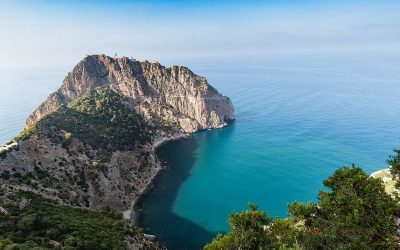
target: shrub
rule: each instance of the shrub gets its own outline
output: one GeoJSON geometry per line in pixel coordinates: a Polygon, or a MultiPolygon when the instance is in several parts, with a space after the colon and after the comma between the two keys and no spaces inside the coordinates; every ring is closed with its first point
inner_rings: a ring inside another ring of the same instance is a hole
{"type": "Polygon", "coordinates": [[[67,131],[64,135],[64,138],[66,141],[70,141],[72,139],[73,135],[72,133],[68,132],[67,131]]]}
{"type": "Polygon", "coordinates": [[[2,172],[0,176],[0,178],[5,179],[3,180],[8,180],[10,177],[10,172],[7,170],[6,170],[2,172]]]}
{"type": "Polygon", "coordinates": [[[0,158],[1,158],[5,159],[7,156],[7,152],[5,151],[1,151],[0,154],[0,158]]]}

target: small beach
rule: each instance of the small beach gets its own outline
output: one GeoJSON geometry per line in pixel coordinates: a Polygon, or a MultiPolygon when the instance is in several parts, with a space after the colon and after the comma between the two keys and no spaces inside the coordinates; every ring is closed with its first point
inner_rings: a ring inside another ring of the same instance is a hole
{"type": "Polygon", "coordinates": [[[154,140],[153,144],[152,144],[154,149],[155,149],[165,143],[169,141],[176,140],[190,136],[190,134],[184,133],[180,133],[169,137],[159,137],[154,140]]]}

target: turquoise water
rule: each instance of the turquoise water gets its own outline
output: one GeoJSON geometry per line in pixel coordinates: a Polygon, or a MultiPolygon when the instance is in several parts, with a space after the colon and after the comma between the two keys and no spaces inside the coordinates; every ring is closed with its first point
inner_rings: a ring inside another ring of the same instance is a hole
{"type": "MultiPolygon", "coordinates": [[[[159,156],[170,169],[160,176],[155,187],[142,202],[138,221],[146,230],[155,235],[171,249],[197,249],[212,238],[214,234],[228,229],[226,220],[230,212],[245,209],[248,202],[257,204],[273,216],[286,216],[288,203],[294,200],[307,201],[316,199],[322,181],[338,167],[355,163],[370,173],[385,166],[385,161],[393,148],[400,145],[400,97],[400,58],[347,57],[343,58],[291,58],[287,57],[258,60],[234,59],[227,61],[212,60],[201,62],[170,62],[189,66],[194,72],[204,76],[223,94],[231,97],[236,109],[237,120],[224,129],[196,133],[193,137],[165,144],[158,149],[159,156]]],[[[20,132],[26,118],[47,96],[59,86],[70,67],[53,69],[33,70],[21,70],[14,72],[0,72],[0,143],[4,143],[20,132]]]]}
{"type": "Polygon", "coordinates": [[[171,249],[196,249],[212,238],[214,233],[228,230],[227,217],[231,212],[245,209],[248,202],[258,204],[261,209],[266,209],[271,216],[287,216],[287,203],[295,200],[304,201],[316,200],[318,190],[322,188],[321,182],[338,167],[354,163],[362,167],[369,173],[384,167],[386,158],[394,147],[400,145],[400,111],[400,76],[399,72],[400,60],[355,58],[320,60],[278,60],[258,62],[233,62],[222,65],[199,66],[197,72],[207,76],[208,80],[224,94],[230,96],[236,108],[237,120],[227,128],[196,133],[193,138],[167,144],[159,149],[160,158],[166,162],[170,169],[158,179],[157,184],[141,204],[140,224],[156,236],[171,249]]]}

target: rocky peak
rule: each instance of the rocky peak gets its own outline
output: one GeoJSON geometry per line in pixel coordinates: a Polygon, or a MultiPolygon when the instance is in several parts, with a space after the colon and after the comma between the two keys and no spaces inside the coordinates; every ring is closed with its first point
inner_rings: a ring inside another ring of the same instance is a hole
{"type": "Polygon", "coordinates": [[[54,93],[30,115],[27,121],[27,126],[31,125],[46,115],[58,110],[60,106],[65,105],[93,89],[106,86],[130,100],[131,106],[147,120],[160,119],[167,123],[174,124],[184,132],[192,132],[203,129],[220,127],[226,125],[225,121],[234,120],[234,108],[229,98],[221,95],[216,89],[209,85],[206,79],[193,73],[190,69],[180,66],[164,67],[159,62],[139,61],[125,57],[116,58],[103,55],[89,55],[76,65],[72,71],[66,76],[61,87],[54,93]]]}

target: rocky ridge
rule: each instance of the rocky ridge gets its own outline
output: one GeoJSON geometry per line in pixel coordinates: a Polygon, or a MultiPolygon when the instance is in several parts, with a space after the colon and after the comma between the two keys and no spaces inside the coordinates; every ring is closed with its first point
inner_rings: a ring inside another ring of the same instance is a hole
{"type": "Polygon", "coordinates": [[[114,58],[103,55],[91,55],[82,60],[66,77],[61,87],[54,93],[30,115],[27,121],[27,127],[48,114],[57,110],[61,105],[65,105],[88,91],[97,87],[108,86],[123,96],[131,99],[133,108],[148,120],[152,120],[155,116],[165,122],[175,124],[185,132],[189,133],[199,130],[224,126],[227,121],[234,119],[234,109],[230,99],[218,93],[216,89],[209,85],[205,78],[194,74],[190,69],[182,66],[173,66],[168,69],[157,62],[139,61],[125,57],[114,58]]]}

